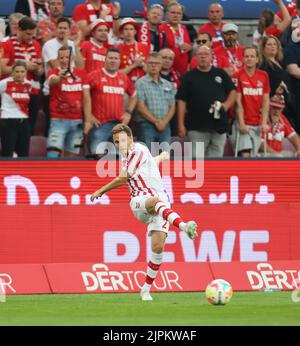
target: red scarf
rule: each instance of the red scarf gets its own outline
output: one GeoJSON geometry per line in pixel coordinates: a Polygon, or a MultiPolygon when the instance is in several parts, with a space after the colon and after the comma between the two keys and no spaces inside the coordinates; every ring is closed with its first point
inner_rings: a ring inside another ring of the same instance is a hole
{"type": "MultiPolygon", "coordinates": [[[[141,26],[141,27],[138,33],[138,42],[139,42],[148,46],[151,51],[153,50],[153,47],[151,47],[151,32],[149,28],[149,24],[148,21],[145,21],[141,26]]],[[[163,44],[163,34],[159,28],[158,30],[160,45],[161,48],[163,44]]]]}
{"type": "Polygon", "coordinates": [[[16,37],[15,36],[11,38],[11,42],[12,42],[14,48],[14,52],[15,60],[20,60],[29,61],[35,59],[37,54],[34,46],[31,40],[28,44],[28,48],[26,52],[22,48],[20,43],[16,37]]]}

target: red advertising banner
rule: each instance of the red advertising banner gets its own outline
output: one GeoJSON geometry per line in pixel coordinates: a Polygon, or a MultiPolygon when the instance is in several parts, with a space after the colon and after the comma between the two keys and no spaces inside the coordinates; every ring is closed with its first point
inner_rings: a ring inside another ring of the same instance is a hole
{"type": "MultiPolygon", "coordinates": [[[[237,205],[262,205],[282,203],[300,203],[300,160],[257,160],[242,161],[236,160],[201,161],[183,161],[165,162],[162,168],[164,182],[172,203],[181,204],[197,204],[214,205],[218,204],[237,205]]],[[[67,205],[90,205],[90,194],[117,174],[117,166],[115,161],[52,161],[0,161],[0,204],[12,206],[21,204],[38,205],[50,205],[54,204],[67,205]]],[[[119,203],[128,203],[129,194],[126,186],[106,194],[96,203],[104,205],[119,203]]]]}
{"type": "MultiPolygon", "coordinates": [[[[108,264],[119,263],[131,263],[146,262],[150,252],[150,239],[147,235],[146,226],[135,218],[127,204],[118,204],[107,206],[34,206],[0,206],[0,234],[1,238],[0,253],[0,263],[104,263],[108,264]]],[[[172,207],[186,220],[195,220],[198,224],[199,237],[194,241],[190,240],[185,233],[171,227],[166,242],[164,257],[164,263],[183,262],[257,262],[287,260],[300,260],[300,238],[299,234],[300,214],[300,204],[277,204],[260,206],[204,205],[200,206],[176,204],[172,207]]]]}
{"type": "MultiPolygon", "coordinates": [[[[12,265],[0,265],[0,300],[6,295],[31,294],[69,293],[128,293],[139,292],[144,282],[146,273],[146,263],[139,263],[119,264],[89,263],[62,263],[30,265],[26,264],[12,265]]],[[[300,261],[273,261],[269,262],[249,263],[240,263],[236,262],[228,263],[163,263],[153,286],[152,292],[175,292],[204,291],[209,283],[215,279],[224,279],[232,285],[234,291],[259,291],[282,290],[293,290],[298,294],[300,287],[300,261]]]]}
{"type": "MultiPolygon", "coordinates": [[[[46,264],[45,268],[53,293],[110,293],[139,292],[145,281],[147,267],[147,263],[117,264],[106,264],[100,263],[96,264],[86,263],[72,263],[68,264],[46,264]]],[[[198,291],[204,290],[209,282],[212,281],[212,275],[208,264],[203,264],[193,263],[188,265],[185,263],[179,263],[175,264],[163,264],[153,285],[153,291],[160,292],[175,292],[198,291]]]]}
{"type": "Polygon", "coordinates": [[[229,264],[223,263],[211,263],[211,269],[215,278],[221,278],[231,283],[234,290],[240,291],[263,290],[291,290],[300,289],[300,261],[274,261],[276,262],[264,263],[238,263],[234,262],[229,264]]]}
{"type": "Polygon", "coordinates": [[[51,293],[48,281],[43,266],[40,264],[25,264],[13,265],[5,264],[7,265],[0,264],[0,292],[2,295],[27,294],[51,293]]]}

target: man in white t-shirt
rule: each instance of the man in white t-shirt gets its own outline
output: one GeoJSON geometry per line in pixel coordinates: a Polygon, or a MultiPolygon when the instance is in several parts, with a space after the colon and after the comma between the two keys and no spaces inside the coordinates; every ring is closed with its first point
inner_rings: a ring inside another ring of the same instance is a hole
{"type": "Polygon", "coordinates": [[[121,156],[121,170],[120,175],[91,195],[91,201],[93,201],[109,191],[119,187],[127,183],[129,188],[131,197],[130,206],[133,213],[141,222],[146,223],[149,236],[151,236],[151,258],[148,264],[146,280],[141,290],[141,297],[143,301],[153,300],[150,294],[150,289],[157,275],[160,266],[162,262],[164,247],[170,224],[187,233],[188,237],[193,240],[197,237],[197,225],[194,221],[184,222],[178,214],[173,211],[170,207],[169,199],[162,180],[158,167],[159,163],[166,159],[167,153],[163,153],[158,156],[153,158],[147,147],[139,143],[134,143],[131,129],[127,125],[119,124],[112,129],[113,141],[121,156]]]}
{"type": "Polygon", "coordinates": [[[58,68],[59,65],[57,57],[59,48],[63,46],[68,46],[72,49],[73,61],[73,67],[77,66],[75,67],[84,68],[84,63],[80,51],[79,43],[81,38],[79,34],[76,41],[70,41],[71,25],[71,21],[67,18],[60,18],[57,22],[57,37],[46,42],[42,50],[42,55],[45,65],[45,70],[46,76],[50,70],[54,68],[58,68]]]}

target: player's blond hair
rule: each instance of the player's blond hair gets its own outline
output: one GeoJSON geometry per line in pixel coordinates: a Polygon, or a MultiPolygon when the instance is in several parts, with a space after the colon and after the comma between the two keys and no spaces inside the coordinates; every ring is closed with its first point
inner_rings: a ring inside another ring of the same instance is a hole
{"type": "Polygon", "coordinates": [[[133,137],[132,131],[130,127],[126,125],[122,124],[117,124],[112,130],[112,135],[119,134],[117,133],[125,132],[129,137],[133,137]]]}

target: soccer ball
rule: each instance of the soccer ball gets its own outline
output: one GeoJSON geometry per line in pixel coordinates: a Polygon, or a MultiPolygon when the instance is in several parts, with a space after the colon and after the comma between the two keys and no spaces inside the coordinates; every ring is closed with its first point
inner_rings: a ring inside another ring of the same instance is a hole
{"type": "Polygon", "coordinates": [[[206,297],[209,302],[214,305],[223,305],[227,304],[230,300],[232,296],[233,293],[231,285],[226,281],[222,279],[217,279],[215,280],[214,280],[207,286],[206,291],[206,297]]]}

